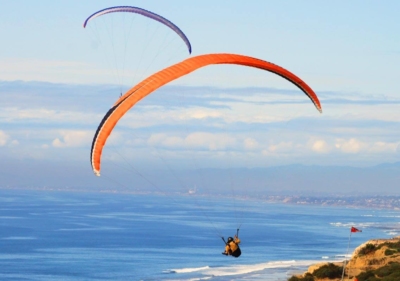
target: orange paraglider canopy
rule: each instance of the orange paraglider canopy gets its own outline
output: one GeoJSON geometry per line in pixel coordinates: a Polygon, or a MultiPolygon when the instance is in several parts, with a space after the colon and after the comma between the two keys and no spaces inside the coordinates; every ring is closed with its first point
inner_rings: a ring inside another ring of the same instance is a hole
{"type": "Polygon", "coordinates": [[[117,101],[111,109],[106,114],[98,127],[92,143],[91,154],[91,163],[94,173],[100,177],[100,166],[102,150],[111,132],[123,115],[139,101],[159,88],[168,83],[207,65],[220,64],[234,64],[257,68],[274,73],[286,79],[295,85],[309,97],[319,111],[322,112],[321,106],[317,96],[313,90],[302,80],[294,74],[287,70],[279,66],[269,62],[248,56],[233,54],[206,54],[190,58],[162,70],[150,76],[129,90],[121,97],[117,101]]]}

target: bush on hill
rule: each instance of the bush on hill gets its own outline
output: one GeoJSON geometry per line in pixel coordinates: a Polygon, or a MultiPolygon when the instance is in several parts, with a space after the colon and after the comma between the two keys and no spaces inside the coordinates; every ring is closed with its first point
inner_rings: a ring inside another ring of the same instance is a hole
{"type": "Polygon", "coordinates": [[[361,255],[367,255],[367,254],[375,252],[377,249],[378,248],[374,245],[369,243],[367,244],[361,249],[360,250],[358,254],[361,255]]]}
{"type": "Polygon", "coordinates": [[[388,256],[392,255],[398,252],[397,251],[397,250],[390,249],[386,249],[385,251],[385,255],[388,256]]]}
{"type": "Polygon", "coordinates": [[[395,277],[394,275],[398,276],[397,277],[396,280],[400,280],[400,264],[396,262],[393,262],[389,264],[376,270],[375,269],[375,274],[379,277],[395,277]]]}
{"type": "Polygon", "coordinates": [[[340,278],[342,275],[342,267],[332,264],[334,263],[329,263],[325,265],[324,265],[317,269],[311,274],[312,273],[307,273],[302,277],[293,276],[287,280],[290,281],[314,281],[316,277],[317,278],[321,279],[323,278],[327,278],[331,279],[336,278],[340,278]]]}
{"type": "Polygon", "coordinates": [[[312,274],[308,273],[306,273],[304,277],[300,277],[292,276],[292,277],[287,280],[289,281],[314,281],[314,278],[312,274]]]}
{"type": "Polygon", "coordinates": [[[400,251],[400,242],[387,242],[378,246],[378,250],[379,249],[383,247],[386,246],[388,249],[385,250],[385,255],[387,256],[395,254],[398,254],[400,251]]]}
{"type": "Polygon", "coordinates": [[[395,250],[400,251],[400,241],[398,242],[387,242],[381,244],[381,246],[380,244],[378,248],[380,248],[384,246],[386,246],[391,249],[395,250]]]}
{"type": "Polygon", "coordinates": [[[376,279],[375,274],[374,275],[373,271],[367,271],[362,273],[361,273],[357,276],[357,280],[360,281],[379,281],[379,279],[376,279]]]}
{"type": "Polygon", "coordinates": [[[378,269],[365,272],[362,273],[357,276],[358,281],[399,281],[400,279],[400,263],[394,262],[391,263],[378,269]]]}
{"type": "Polygon", "coordinates": [[[314,276],[318,278],[328,278],[332,279],[335,278],[339,278],[342,276],[342,272],[343,268],[336,265],[332,263],[329,263],[317,269],[313,272],[313,276],[314,276]]]}

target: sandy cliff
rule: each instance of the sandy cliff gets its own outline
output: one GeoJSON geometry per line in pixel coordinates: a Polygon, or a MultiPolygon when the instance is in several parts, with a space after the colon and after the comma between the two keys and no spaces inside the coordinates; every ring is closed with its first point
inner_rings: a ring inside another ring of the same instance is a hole
{"type": "MultiPolygon", "coordinates": [[[[376,270],[378,269],[396,262],[400,264],[400,236],[389,239],[376,239],[368,241],[356,248],[350,260],[346,262],[345,276],[344,280],[355,280],[356,276],[364,272],[376,270]]],[[[315,264],[309,267],[307,272],[302,275],[304,276],[299,276],[299,280],[307,274],[307,273],[312,274],[318,269],[328,264],[329,263],[318,263],[320,264],[315,264]]],[[[342,278],[333,278],[331,279],[327,278],[321,279],[315,278],[315,281],[340,281],[342,278]]],[[[333,264],[343,268],[343,262],[337,262],[333,264]]],[[[380,280],[378,276],[378,280],[380,280]]]]}
{"type": "Polygon", "coordinates": [[[374,270],[389,264],[391,262],[396,262],[400,263],[400,252],[394,251],[393,250],[392,244],[400,243],[400,237],[396,237],[391,239],[380,239],[370,240],[356,248],[353,254],[351,259],[348,263],[346,267],[346,271],[352,275],[357,275],[363,272],[370,270],[374,270]],[[361,254],[360,251],[365,248],[367,244],[371,244],[375,246],[376,250],[366,254],[361,254]]]}

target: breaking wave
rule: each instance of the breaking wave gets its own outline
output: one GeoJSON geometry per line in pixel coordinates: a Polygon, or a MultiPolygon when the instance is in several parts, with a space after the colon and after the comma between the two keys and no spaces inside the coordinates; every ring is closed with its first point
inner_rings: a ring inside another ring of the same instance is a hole
{"type": "Polygon", "coordinates": [[[205,267],[191,268],[175,269],[173,269],[165,271],[165,273],[188,273],[201,271],[206,270],[210,268],[209,266],[203,266],[205,267]]]}
{"type": "Polygon", "coordinates": [[[200,273],[204,277],[196,280],[206,280],[203,278],[210,277],[215,277],[230,276],[250,274],[260,272],[271,269],[297,269],[301,267],[307,267],[312,264],[321,261],[311,260],[298,261],[292,260],[287,261],[278,261],[261,263],[249,265],[243,265],[225,266],[213,267],[207,266],[195,268],[191,268],[173,269],[167,271],[164,273],[173,273],[180,274],[196,272],[200,273]]]}

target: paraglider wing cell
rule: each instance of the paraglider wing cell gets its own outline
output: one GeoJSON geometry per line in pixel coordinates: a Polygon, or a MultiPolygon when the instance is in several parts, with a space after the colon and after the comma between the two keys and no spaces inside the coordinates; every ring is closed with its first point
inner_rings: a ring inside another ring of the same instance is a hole
{"type": "Polygon", "coordinates": [[[190,58],[162,70],[152,75],[129,90],[121,97],[117,101],[104,117],[97,130],[92,143],[91,156],[91,163],[94,173],[99,176],[100,174],[100,163],[102,151],[108,137],[122,116],[139,101],[157,89],[170,82],[205,66],[216,64],[234,64],[257,68],[274,73],[284,78],[292,83],[307,95],[314,104],[317,109],[321,112],[321,106],[317,96],[313,90],[302,80],[294,74],[287,70],[279,66],[269,62],[255,58],[242,55],[232,54],[207,54],[190,58]]]}

